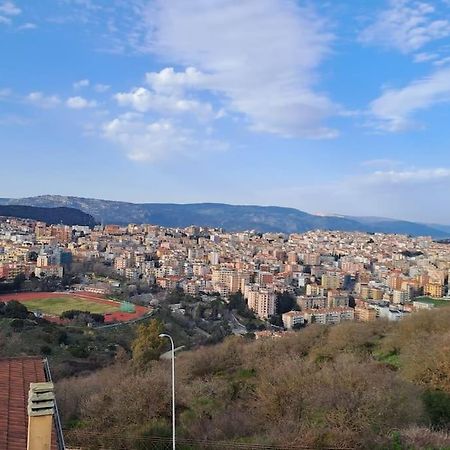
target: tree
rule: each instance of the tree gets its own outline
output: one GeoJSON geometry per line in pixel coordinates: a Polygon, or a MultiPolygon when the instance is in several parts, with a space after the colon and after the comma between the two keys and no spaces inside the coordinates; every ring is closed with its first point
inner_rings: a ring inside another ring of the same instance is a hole
{"type": "Polygon", "coordinates": [[[181,288],[177,287],[175,289],[171,291],[167,294],[166,299],[170,304],[176,304],[180,303],[185,299],[185,295],[183,290],[181,288]]]}
{"type": "Polygon", "coordinates": [[[281,316],[282,315],[277,314],[276,315],[272,315],[269,319],[269,322],[273,325],[280,327],[283,327],[283,322],[281,316]]]}
{"type": "Polygon", "coordinates": [[[278,293],[277,296],[277,313],[280,315],[286,312],[293,310],[293,309],[296,304],[296,299],[291,294],[287,292],[282,292],[284,293],[278,293]]]}
{"type": "Polygon", "coordinates": [[[229,310],[235,310],[241,317],[249,319],[255,319],[256,317],[253,311],[249,309],[247,303],[244,298],[241,292],[239,290],[238,292],[230,295],[229,297],[228,306],[229,310]]]}
{"type": "Polygon", "coordinates": [[[6,303],[2,309],[2,313],[5,317],[10,318],[25,319],[28,317],[29,313],[28,309],[22,304],[21,303],[14,300],[11,301],[6,303]]]}
{"type": "Polygon", "coordinates": [[[38,257],[38,253],[35,251],[30,251],[27,256],[28,260],[28,261],[32,262],[36,262],[38,257]]]}
{"type": "Polygon", "coordinates": [[[13,281],[13,286],[14,290],[19,290],[21,289],[23,284],[26,279],[25,275],[22,273],[18,273],[20,274],[16,275],[13,281]]]}
{"type": "Polygon", "coordinates": [[[150,361],[158,359],[161,354],[164,347],[165,343],[159,336],[163,331],[163,326],[161,322],[157,320],[151,320],[149,323],[140,325],[137,330],[137,336],[132,344],[132,357],[135,364],[143,369],[150,361]]]}

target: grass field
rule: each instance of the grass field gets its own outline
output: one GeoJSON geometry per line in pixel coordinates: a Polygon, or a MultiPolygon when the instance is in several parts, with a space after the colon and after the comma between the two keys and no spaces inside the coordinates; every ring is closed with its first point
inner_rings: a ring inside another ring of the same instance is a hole
{"type": "Polygon", "coordinates": [[[31,311],[39,311],[45,314],[54,315],[61,315],[64,311],[75,310],[88,311],[92,313],[97,313],[102,314],[115,312],[120,310],[120,306],[98,303],[90,300],[77,297],[64,296],[62,297],[56,297],[44,298],[29,300],[18,300],[22,303],[31,311]]]}
{"type": "Polygon", "coordinates": [[[415,300],[425,303],[432,304],[436,307],[450,307],[450,298],[449,300],[445,299],[436,299],[429,297],[419,297],[415,300]]]}

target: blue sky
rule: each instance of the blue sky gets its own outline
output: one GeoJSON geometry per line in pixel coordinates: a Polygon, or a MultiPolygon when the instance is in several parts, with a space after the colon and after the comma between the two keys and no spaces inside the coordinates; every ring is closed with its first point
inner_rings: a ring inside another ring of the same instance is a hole
{"type": "Polygon", "coordinates": [[[373,215],[450,224],[450,0],[381,0],[367,3],[355,0],[39,0],[0,1],[0,197],[19,197],[43,194],[60,194],[140,202],[219,202],[289,206],[315,213],[373,215]]]}

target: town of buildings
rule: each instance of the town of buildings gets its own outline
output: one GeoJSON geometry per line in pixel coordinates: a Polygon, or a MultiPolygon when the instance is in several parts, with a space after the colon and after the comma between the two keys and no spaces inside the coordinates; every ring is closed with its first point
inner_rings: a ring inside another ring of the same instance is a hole
{"type": "MultiPolygon", "coordinates": [[[[79,226],[48,225],[23,219],[0,218],[0,280],[11,281],[21,273],[27,277],[62,276],[73,261],[95,260],[107,265],[130,283],[140,282],[170,290],[180,288],[192,295],[216,293],[226,299],[230,294],[242,292],[249,308],[261,319],[268,319],[277,312],[277,294],[287,292],[296,298],[295,310],[282,314],[284,328],[291,329],[310,323],[333,324],[348,320],[369,321],[379,318],[397,320],[416,310],[433,307],[419,297],[447,298],[450,267],[450,245],[436,242],[427,236],[414,238],[401,235],[371,234],[355,232],[312,231],[302,234],[283,235],[278,233],[234,232],[192,226],[182,229],[138,224],[97,226],[93,229],[79,226]]],[[[94,281],[82,288],[102,293],[107,288],[94,281]]]]}

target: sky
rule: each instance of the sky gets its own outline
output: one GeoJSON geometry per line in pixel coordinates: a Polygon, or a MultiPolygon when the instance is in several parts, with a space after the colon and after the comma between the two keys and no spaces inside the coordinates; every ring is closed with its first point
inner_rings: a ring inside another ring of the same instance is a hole
{"type": "Polygon", "coordinates": [[[48,194],[68,195],[138,202],[215,202],[287,206],[313,213],[388,217],[450,225],[450,0],[313,0],[0,0],[0,197],[21,197],[48,194]]]}

